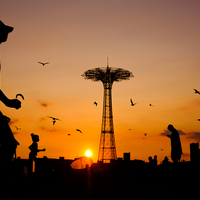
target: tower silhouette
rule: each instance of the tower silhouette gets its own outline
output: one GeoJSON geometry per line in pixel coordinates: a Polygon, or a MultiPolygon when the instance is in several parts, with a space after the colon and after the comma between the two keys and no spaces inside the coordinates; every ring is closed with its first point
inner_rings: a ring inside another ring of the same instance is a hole
{"type": "Polygon", "coordinates": [[[103,84],[104,89],[103,106],[102,125],[101,130],[100,143],[99,148],[98,161],[109,162],[112,160],[116,160],[117,158],[115,139],[114,132],[113,122],[112,103],[112,86],[114,81],[118,82],[124,80],[129,80],[130,77],[133,77],[132,72],[130,72],[121,68],[110,68],[107,62],[107,67],[101,68],[96,68],[85,71],[83,75],[82,76],[86,79],[90,79],[93,81],[101,81],[103,84]]]}

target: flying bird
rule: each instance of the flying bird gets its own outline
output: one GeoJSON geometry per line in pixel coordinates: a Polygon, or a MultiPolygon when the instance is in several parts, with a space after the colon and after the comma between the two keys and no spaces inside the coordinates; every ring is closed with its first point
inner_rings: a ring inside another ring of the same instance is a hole
{"type": "Polygon", "coordinates": [[[18,94],[17,93],[16,98],[19,96],[21,96],[21,97],[24,101],[24,96],[22,94],[18,94]]]}
{"type": "Polygon", "coordinates": [[[81,134],[83,132],[79,129],[76,129],[77,132],[78,130],[81,134]]]}
{"type": "Polygon", "coordinates": [[[97,102],[95,100],[94,104],[97,106],[97,102]]]}
{"type": "Polygon", "coordinates": [[[39,63],[43,65],[43,66],[47,64],[49,64],[49,62],[44,63],[42,62],[37,62],[39,63]]]}
{"type": "Polygon", "coordinates": [[[200,92],[198,90],[194,89],[195,92],[194,93],[200,94],[200,92]]]}
{"type": "Polygon", "coordinates": [[[132,99],[130,99],[131,105],[132,106],[133,106],[137,103],[133,103],[132,99]]]}
{"type": "Polygon", "coordinates": [[[147,136],[147,133],[144,133],[144,136],[147,136]]]}
{"type": "Polygon", "coordinates": [[[55,124],[56,120],[62,121],[60,119],[49,116],[46,117],[48,117],[52,119],[53,119],[53,126],[55,124]]]}
{"type": "Polygon", "coordinates": [[[68,134],[69,137],[71,134],[68,134]]]}
{"type": "Polygon", "coordinates": [[[155,107],[154,106],[156,105],[149,104],[149,106],[155,107]]]}
{"type": "Polygon", "coordinates": [[[165,150],[161,148],[161,151],[165,150]]]}
{"type": "Polygon", "coordinates": [[[200,121],[200,119],[196,119],[199,121],[200,121]]]}
{"type": "Polygon", "coordinates": [[[19,130],[22,129],[17,127],[17,126],[14,127],[18,130],[19,130]]]}

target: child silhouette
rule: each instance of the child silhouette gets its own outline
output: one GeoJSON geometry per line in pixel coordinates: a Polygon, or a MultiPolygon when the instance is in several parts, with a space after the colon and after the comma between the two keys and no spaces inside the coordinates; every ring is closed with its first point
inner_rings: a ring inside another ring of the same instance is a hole
{"type": "Polygon", "coordinates": [[[36,157],[38,152],[47,150],[45,148],[43,149],[38,149],[38,145],[37,142],[39,142],[39,136],[32,133],[31,134],[32,139],[33,143],[29,146],[29,148],[31,151],[29,154],[30,168],[29,172],[32,172],[33,170],[33,161],[36,162],[37,157],[36,157]]]}

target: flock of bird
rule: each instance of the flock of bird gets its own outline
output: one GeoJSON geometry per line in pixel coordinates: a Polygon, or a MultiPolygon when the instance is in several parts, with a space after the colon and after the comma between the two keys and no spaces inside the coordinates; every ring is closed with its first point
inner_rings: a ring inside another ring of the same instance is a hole
{"type": "MultiPolygon", "coordinates": [[[[51,116],[47,116],[47,117],[52,119],[53,126],[54,124],[55,126],[56,121],[62,121],[59,119],[51,116]]],[[[49,64],[49,62],[37,62],[40,64],[44,66],[47,64],[49,64]]],[[[23,95],[19,93],[19,94],[16,95],[16,99],[19,95],[24,101],[24,96],[23,95]]],[[[76,131],[81,133],[83,132],[79,129],[76,129],[76,131]]],[[[16,130],[20,130],[22,128],[19,128],[16,126],[15,125],[16,130]]],[[[95,101],[95,103],[97,107],[97,103],[95,101]]],[[[69,137],[71,134],[68,134],[69,137]]]]}
{"type": "MultiPolygon", "coordinates": [[[[130,99],[131,105],[132,106],[134,106],[138,103],[133,103],[132,99],[130,99]]],[[[95,100],[94,105],[96,105],[97,107],[98,104],[95,100]]],[[[154,106],[156,105],[149,104],[149,106],[155,107],[154,106]]]]}
{"type": "MultiPolygon", "coordinates": [[[[52,119],[53,125],[55,125],[56,121],[62,121],[59,119],[54,117],[48,116],[46,116],[52,119]]],[[[49,64],[49,62],[37,62],[40,64],[44,66],[47,64],[49,64]]],[[[16,97],[16,99],[19,95],[24,101],[24,96],[22,94],[17,94],[16,97]]],[[[200,95],[200,91],[196,90],[198,89],[192,89],[195,91],[193,92],[200,95]]],[[[132,99],[130,99],[131,106],[134,106],[138,103],[133,103],[132,99]]],[[[79,129],[76,129],[76,131],[81,133],[83,132],[79,129]]],[[[96,106],[99,104],[95,101],[94,100],[94,105],[96,106]]],[[[149,106],[153,107],[156,105],[149,104],[149,106]]],[[[22,129],[17,127],[17,126],[14,127],[18,130],[22,129]]],[[[147,136],[147,133],[144,133],[144,136],[147,136]]],[[[161,151],[165,150],[161,148],[161,151]]],[[[200,121],[200,119],[196,119],[199,121],[200,121]]],[[[71,134],[68,134],[69,137],[71,134]]],[[[130,128],[129,130],[131,130],[130,128]]]]}
{"type": "MultiPolygon", "coordinates": [[[[132,106],[134,106],[138,103],[133,103],[132,99],[130,99],[131,105],[132,106]]],[[[154,106],[156,105],[149,104],[149,106],[155,107],[154,106]]]]}

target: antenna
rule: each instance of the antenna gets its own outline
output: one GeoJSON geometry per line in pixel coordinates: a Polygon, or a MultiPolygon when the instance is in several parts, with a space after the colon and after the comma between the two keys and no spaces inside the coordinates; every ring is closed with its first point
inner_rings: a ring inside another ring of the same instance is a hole
{"type": "Polygon", "coordinates": [[[109,58],[107,56],[107,67],[109,67],[109,58]]]}

